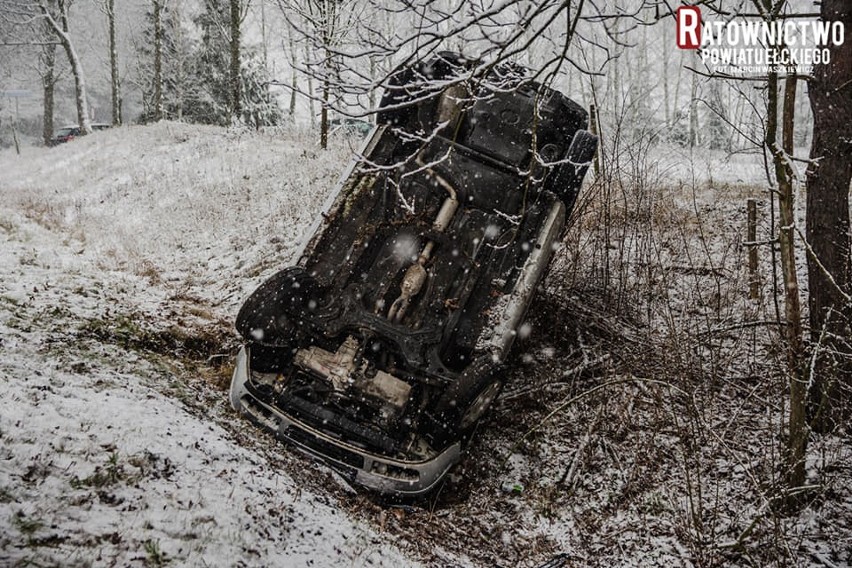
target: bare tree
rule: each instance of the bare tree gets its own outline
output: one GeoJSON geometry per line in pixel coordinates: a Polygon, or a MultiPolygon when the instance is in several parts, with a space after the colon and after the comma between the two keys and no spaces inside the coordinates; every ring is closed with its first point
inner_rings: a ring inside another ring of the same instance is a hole
{"type": "Polygon", "coordinates": [[[75,82],[77,116],[82,135],[91,133],[92,129],[88,111],[88,101],[85,77],[81,62],[74,43],[69,32],[68,19],[69,0],[39,0],[38,8],[66,53],[75,82]]]}
{"type": "Polygon", "coordinates": [[[154,99],[153,104],[154,110],[153,117],[155,121],[161,121],[164,117],[163,88],[163,47],[162,0],[153,0],[154,49],[154,99]]]}
{"type": "Polygon", "coordinates": [[[169,27],[174,31],[173,48],[170,54],[174,69],[175,115],[178,120],[182,120],[184,113],[184,99],[192,90],[189,76],[190,66],[187,45],[182,24],[182,0],[172,0],[169,27]]]}
{"type": "Polygon", "coordinates": [[[793,131],[796,85],[798,80],[793,72],[785,78],[784,102],[782,117],[782,146],[777,144],[778,74],[770,71],[768,83],[768,97],[767,126],[765,142],[772,153],[777,186],[780,217],[779,237],[781,264],[784,282],[785,330],[790,391],[790,408],[788,426],[787,460],[788,488],[793,489],[803,486],[805,478],[805,457],[808,433],[805,417],[807,390],[803,372],[804,346],[800,293],[795,255],[795,237],[794,176],[789,157],[793,152],[793,131]]]}
{"type": "Polygon", "coordinates": [[[121,104],[120,81],[118,66],[118,57],[116,43],[116,25],[115,0],[102,0],[100,7],[102,12],[107,16],[108,30],[108,45],[110,66],[111,108],[111,116],[112,124],[116,126],[121,124],[121,104]]]}
{"type": "MultiPolygon", "coordinates": [[[[43,93],[43,111],[42,134],[45,145],[49,145],[53,137],[54,125],[54,112],[55,86],[58,79],[56,68],[56,44],[51,41],[42,46],[40,57],[41,69],[41,77],[43,93]]],[[[45,35],[49,37],[53,33],[48,28],[45,35]]],[[[44,22],[43,27],[47,28],[48,24],[44,22]]]]}
{"type": "MultiPolygon", "coordinates": [[[[844,403],[850,400],[849,390],[852,386],[852,346],[849,342],[852,311],[849,292],[850,277],[849,194],[852,177],[852,42],[848,38],[840,45],[829,44],[830,63],[816,65],[809,87],[810,102],[813,113],[813,138],[810,155],[811,160],[807,175],[807,239],[810,244],[808,267],[810,322],[816,367],[812,370],[814,381],[811,395],[815,427],[826,431],[849,415],[849,409],[844,403]]],[[[845,22],[847,33],[852,27],[852,4],[846,0],[822,0],[820,19],[826,22],[845,22]]]]}
{"type": "Polygon", "coordinates": [[[352,0],[278,0],[280,8],[292,29],[301,34],[313,48],[318,60],[311,65],[310,74],[319,80],[321,85],[320,136],[320,146],[327,149],[329,124],[329,109],[331,105],[332,91],[339,83],[336,79],[340,72],[341,57],[338,48],[348,30],[352,15],[350,10],[353,4],[352,0]]]}
{"type": "MultiPolygon", "coordinates": [[[[69,31],[68,12],[72,0],[5,0],[0,11],[0,21],[18,30],[21,35],[20,41],[3,42],[7,45],[37,45],[46,46],[57,43],[62,45],[68,59],[75,84],[77,115],[82,134],[91,133],[85,76],[79,56],[69,31]]],[[[52,110],[53,84],[55,84],[55,59],[42,53],[43,63],[50,76],[49,86],[43,83],[43,87],[47,88],[46,94],[50,100],[47,124],[52,122],[52,110]]]]}
{"type": "MultiPolygon", "coordinates": [[[[583,73],[589,71],[568,54],[579,21],[599,16],[595,3],[584,0],[535,2],[528,0],[479,4],[442,0],[278,0],[281,9],[290,24],[312,50],[312,59],[306,61],[299,70],[320,84],[316,98],[320,103],[320,143],[326,144],[328,114],[332,110],[351,116],[364,116],[374,111],[376,89],[401,89],[391,78],[418,61],[431,59],[443,50],[457,50],[476,57],[478,64],[465,76],[449,80],[459,82],[488,74],[488,70],[503,62],[517,63],[533,50],[542,55],[534,58],[530,79],[549,84],[562,77],[561,72],[569,66],[583,73]]],[[[408,91],[420,91],[424,98],[435,94],[426,81],[414,78],[420,85],[406,85],[408,91]]],[[[608,21],[599,26],[609,31],[614,24],[608,21]]],[[[586,43],[593,49],[597,42],[592,40],[586,43]]]]}
{"type": "MultiPolygon", "coordinates": [[[[771,69],[766,78],[767,101],[764,140],[764,150],[771,155],[774,175],[770,180],[770,187],[776,195],[780,216],[778,231],[781,267],[784,284],[784,339],[786,352],[789,399],[788,434],[786,448],[786,466],[788,495],[795,494],[795,490],[805,483],[805,461],[808,433],[805,414],[807,390],[803,372],[805,351],[800,292],[795,252],[796,225],[794,195],[794,172],[792,168],[794,111],[797,80],[795,69],[789,69],[784,81],[784,100],[781,125],[782,141],[778,144],[779,118],[779,70],[771,69]]],[[[751,0],[761,18],[770,23],[777,21],[787,4],[787,0],[751,0]]],[[[780,39],[769,48],[778,54],[784,46],[780,39]]],[[[786,501],[791,505],[795,503],[794,499],[786,501]]]]}
{"type": "Polygon", "coordinates": [[[297,79],[297,52],[293,36],[294,33],[292,29],[288,27],[288,37],[291,73],[290,84],[290,97],[288,109],[289,111],[289,120],[295,124],[295,120],[297,101],[298,86],[297,79]]]}
{"type": "MultiPolygon", "coordinates": [[[[241,46],[241,24],[244,17],[242,2],[239,0],[229,0],[230,14],[230,61],[229,72],[230,94],[231,103],[230,108],[232,123],[240,120],[242,115],[241,70],[241,62],[240,58],[241,46]]],[[[245,2],[245,9],[247,10],[249,2],[245,2]]]]}

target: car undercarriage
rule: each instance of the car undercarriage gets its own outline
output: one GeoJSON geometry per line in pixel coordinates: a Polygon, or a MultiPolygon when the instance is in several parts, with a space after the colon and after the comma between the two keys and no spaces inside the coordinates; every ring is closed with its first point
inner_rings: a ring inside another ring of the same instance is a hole
{"type": "Polygon", "coordinates": [[[297,262],[269,279],[243,304],[235,325],[245,340],[232,381],[231,404],[244,415],[304,451],[327,462],[355,483],[390,494],[417,495],[431,491],[460,456],[463,448],[504,383],[503,365],[558,242],[598,140],[586,131],[586,111],[556,91],[513,75],[508,79],[470,74],[474,62],[446,52],[437,59],[399,72],[386,92],[376,127],[333,192],[300,251],[297,262]],[[411,91],[416,82],[439,85],[432,90],[411,91]]]}

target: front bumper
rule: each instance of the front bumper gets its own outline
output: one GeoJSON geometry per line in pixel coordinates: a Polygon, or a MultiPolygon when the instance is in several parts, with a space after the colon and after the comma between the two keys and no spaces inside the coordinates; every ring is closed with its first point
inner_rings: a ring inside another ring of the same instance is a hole
{"type": "Polygon", "coordinates": [[[430,460],[415,462],[402,461],[371,453],[309,426],[285,414],[279,409],[263,402],[249,392],[246,386],[249,376],[248,347],[243,347],[238,354],[230,390],[230,401],[233,408],[256,424],[272,432],[280,439],[292,444],[298,449],[327,463],[352,482],[383,493],[406,496],[414,496],[426,494],[436,486],[452,466],[460,459],[461,451],[460,443],[456,442],[430,460]]]}

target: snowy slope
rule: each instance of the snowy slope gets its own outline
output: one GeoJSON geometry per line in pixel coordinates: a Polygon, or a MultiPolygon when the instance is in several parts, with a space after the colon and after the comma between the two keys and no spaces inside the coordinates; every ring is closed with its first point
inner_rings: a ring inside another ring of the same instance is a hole
{"type": "MultiPolygon", "coordinates": [[[[270,461],[261,448],[246,447],[204,413],[198,384],[182,381],[173,359],[140,355],[135,342],[178,324],[189,330],[216,327],[227,345],[229,319],[242,296],[287,257],[350,152],[345,141],[320,160],[300,133],[283,136],[249,134],[250,144],[238,133],[175,123],[106,131],[53,149],[28,149],[21,158],[9,152],[0,156],[0,380],[0,564],[155,565],[162,562],[206,566],[263,565],[297,566],[410,565],[401,552],[364,523],[345,517],[326,496],[310,491],[270,461]]],[[[301,459],[302,472],[330,481],[329,473],[301,459]]],[[[220,409],[219,420],[234,420],[220,409]]]]}

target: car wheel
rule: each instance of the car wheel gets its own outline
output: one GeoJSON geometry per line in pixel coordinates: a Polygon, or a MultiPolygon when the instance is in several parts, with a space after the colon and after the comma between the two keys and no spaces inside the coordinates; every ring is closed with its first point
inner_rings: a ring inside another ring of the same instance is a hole
{"type": "Polygon", "coordinates": [[[437,85],[453,76],[458,75],[466,69],[470,62],[458,54],[451,52],[442,52],[432,59],[398,71],[390,77],[389,84],[380,102],[377,117],[377,124],[387,124],[415,130],[419,127],[430,129],[434,128],[434,114],[442,87],[430,87],[428,83],[433,82],[437,85]],[[420,117],[418,107],[426,108],[420,117]]]}
{"type": "Polygon", "coordinates": [[[495,379],[484,387],[482,391],[478,394],[459,418],[459,426],[461,431],[466,431],[472,429],[484,415],[490,407],[492,403],[497,397],[502,389],[502,381],[495,379]]]}
{"type": "Polygon", "coordinates": [[[316,280],[301,267],[290,267],[281,271],[268,280],[249,297],[240,309],[236,321],[237,331],[249,341],[266,344],[277,344],[286,343],[291,337],[294,324],[298,324],[307,314],[317,308],[320,300],[320,291],[316,280]]]}
{"type": "Polygon", "coordinates": [[[470,438],[478,423],[487,412],[493,402],[499,395],[503,386],[502,367],[493,361],[489,354],[474,361],[446,391],[436,404],[435,411],[436,419],[432,422],[438,431],[430,436],[435,442],[446,443],[461,439],[466,440],[470,438]]]}

